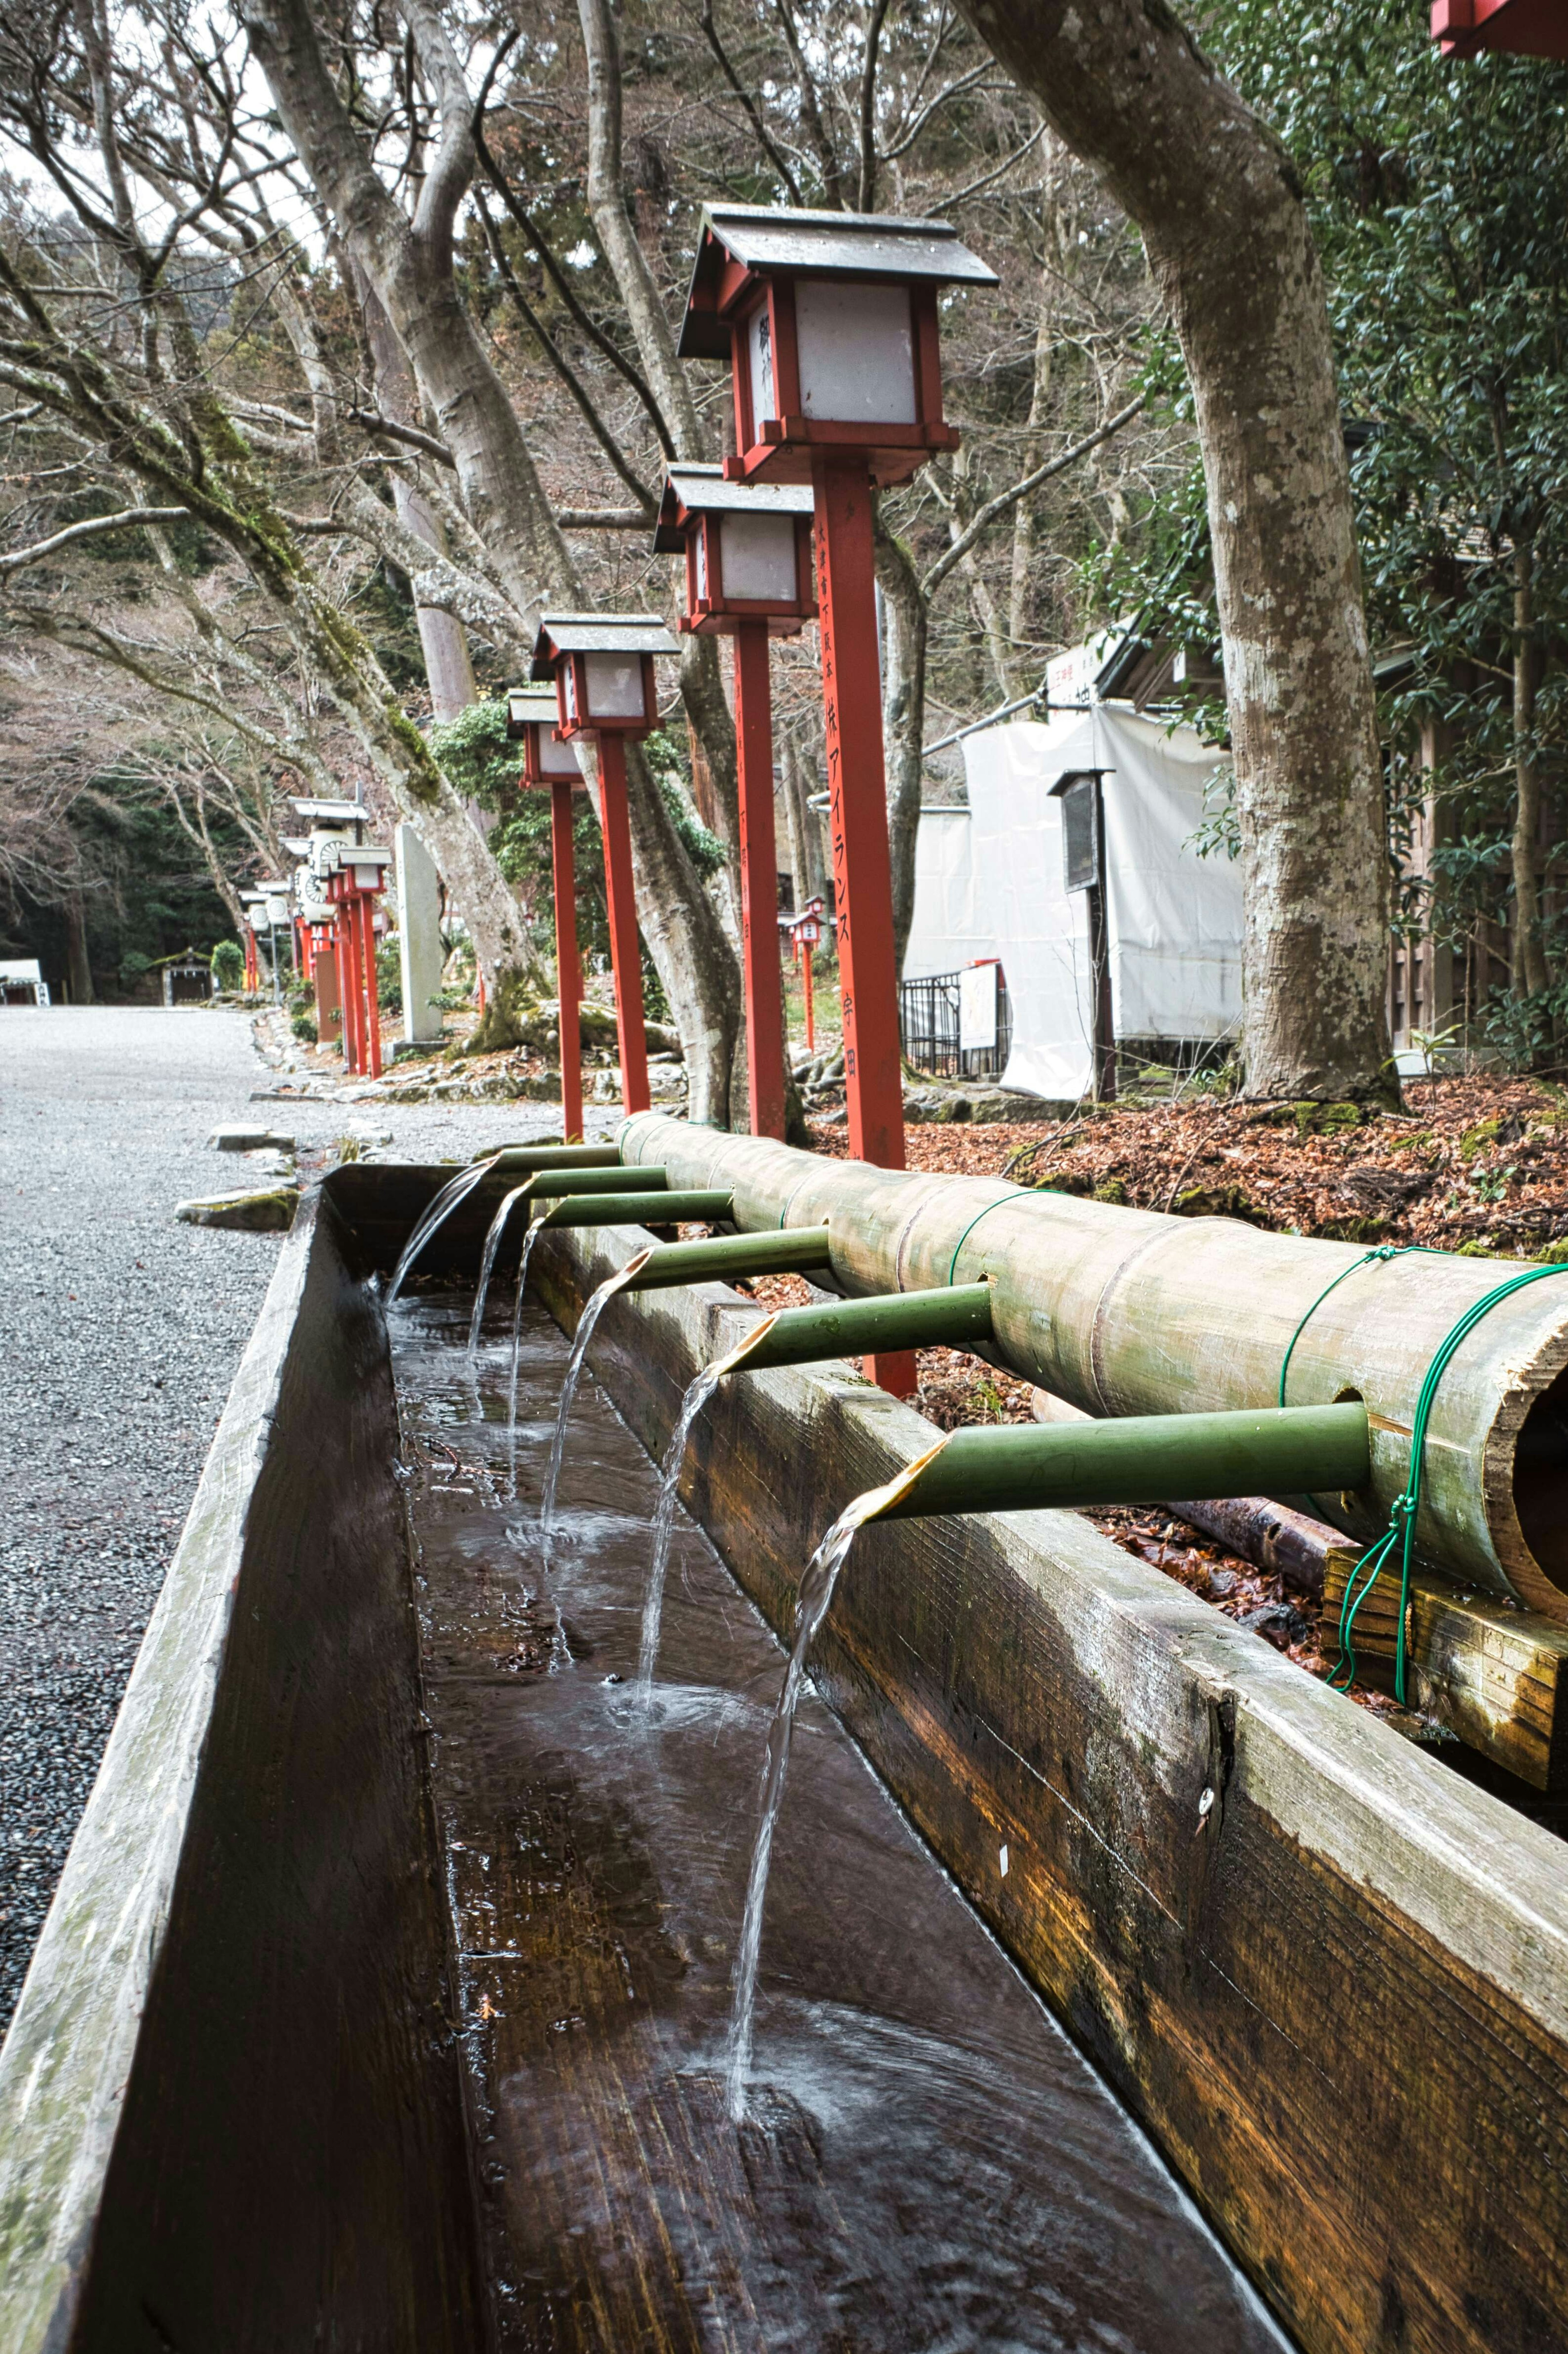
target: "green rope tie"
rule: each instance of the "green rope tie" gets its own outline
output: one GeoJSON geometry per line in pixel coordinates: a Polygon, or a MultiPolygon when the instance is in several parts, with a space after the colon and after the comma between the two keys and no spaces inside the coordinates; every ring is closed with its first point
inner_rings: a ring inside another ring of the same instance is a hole
{"type": "MultiPolygon", "coordinates": [[[[1492,1308],[1531,1284],[1568,1272],[1568,1264],[1525,1269],[1471,1304],[1439,1344],[1425,1374],[1413,1421],[1410,1460],[1404,1485],[1391,1505],[1389,1527],[1354,1565],[1346,1582],[1339,1620],[1340,1655],[1328,1680],[1331,1689],[1348,1690],[1356,1674],[1352,1628],[1359,1612],[1397,1547],[1400,1559],[1400,1595],[1397,1617],[1394,1689],[1397,1703],[1406,1705],[1407,1626],[1415,1528],[1420,1505],[1425,1437],[1442,1375],[1463,1341],[1492,1308]]],[[[1308,1322],[1337,1286],[1363,1266],[1416,1253],[1445,1257],[1425,1246],[1374,1247],[1336,1277],[1312,1302],[1295,1328],[1282,1363],[1277,1402],[1285,1406],[1287,1377],[1294,1348],[1308,1322]]]]}

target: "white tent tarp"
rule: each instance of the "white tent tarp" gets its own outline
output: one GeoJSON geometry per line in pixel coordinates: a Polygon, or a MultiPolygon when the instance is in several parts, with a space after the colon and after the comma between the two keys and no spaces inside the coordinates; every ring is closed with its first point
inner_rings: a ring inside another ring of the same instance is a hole
{"type": "Polygon", "coordinates": [[[1204,789],[1221,757],[1187,728],[1173,729],[1103,705],[1052,721],[995,726],[965,739],[969,820],[936,811],[922,818],[909,975],[951,970],[985,956],[1001,958],[1012,1002],[1013,1033],[1004,1085],[1054,1100],[1075,1100],[1090,1084],[1092,1023],[1090,963],[1086,896],[1065,889],[1059,804],[1050,790],[1065,773],[1099,770],[1102,780],[1113,1023],[1118,1039],[1216,1041],[1233,1034],[1240,1023],[1241,901],[1238,869],[1223,856],[1200,858],[1190,845],[1205,815],[1204,789]]]}

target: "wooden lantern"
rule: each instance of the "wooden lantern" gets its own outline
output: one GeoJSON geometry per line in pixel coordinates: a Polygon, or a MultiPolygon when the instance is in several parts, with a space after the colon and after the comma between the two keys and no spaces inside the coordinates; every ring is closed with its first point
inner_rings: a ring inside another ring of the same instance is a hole
{"type": "Polygon", "coordinates": [[[554,680],[557,694],[557,726],[568,743],[581,734],[638,741],[658,726],[654,654],[678,652],[677,644],[657,617],[640,615],[546,615],[542,618],[531,673],[534,681],[554,680]]]}
{"type": "MultiPolygon", "coordinates": [[[[564,748],[581,736],[596,740],[599,758],[599,807],[624,1105],[629,1115],[650,1108],[639,937],[635,912],[624,747],[651,734],[658,724],[654,656],[679,652],[678,643],[654,615],[544,615],[530,671],[533,681],[556,683],[557,732],[564,748]]],[[[556,840],[569,840],[569,827],[556,826],[556,840]]],[[[555,798],[557,815],[567,797],[564,790],[555,798]]],[[[551,780],[561,788],[568,781],[562,776],[551,780]]],[[[557,885],[557,917],[563,896],[557,885]]]]}
{"type": "Polygon", "coordinates": [[[550,686],[514,689],[508,696],[508,739],[521,742],[524,748],[524,781],[531,787],[546,787],[559,782],[577,787],[584,782],[574,748],[556,732],[559,712],[557,690],[550,686]]]}
{"type": "Polygon", "coordinates": [[[672,465],[667,473],[654,539],[655,552],[685,556],[686,588],[683,631],[734,635],[744,621],[761,622],[770,635],[793,635],[818,613],[810,545],[814,496],[808,485],[747,483],[727,480],[721,465],[672,465]]]}
{"type": "Polygon", "coordinates": [[[705,208],[679,347],[681,356],[728,359],[732,368],[737,455],[724,467],[736,480],[811,481],[813,456],[825,451],[863,454],[875,483],[906,482],[933,453],[956,447],[959,436],[943,418],[937,293],[945,284],[996,285],[996,275],[964,246],[948,222],[717,204],[705,208]]]}

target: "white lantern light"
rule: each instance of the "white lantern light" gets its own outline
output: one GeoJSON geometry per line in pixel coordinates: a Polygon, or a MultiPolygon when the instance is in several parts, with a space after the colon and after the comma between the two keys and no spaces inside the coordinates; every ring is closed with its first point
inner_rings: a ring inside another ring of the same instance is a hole
{"type": "Polygon", "coordinates": [[[908,288],[901,285],[848,284],[802,279],[794,289],[801,405],[807,419],[859,423],[914,424],[917,419],[914,346],[908,288]]]}
{"type": "MultiPolygon", "coordinates": [[[[722,591],[726,601],[746,599],[791,603],[798,598],[795,518],[789,514],[726,513],[720,519],[722,591]]],[[[704,539],[699,535],[699,578],[704,570],[701,553],[704,539]]]]}
{"type": "Polygon", "coordinates": [[[585,656],[588,719],[639,719],[645,715],[641,656],[635,652],[588,652],[585,656]]]}

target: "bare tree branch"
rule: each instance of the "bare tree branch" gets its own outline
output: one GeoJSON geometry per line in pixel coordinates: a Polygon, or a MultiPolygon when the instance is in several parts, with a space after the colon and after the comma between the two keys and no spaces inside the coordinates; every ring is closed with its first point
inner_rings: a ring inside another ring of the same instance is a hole
{"type": "Polygon", "coordinates": [[[928,598],[995,520],[1053,477],[1058,475],[1118,432],[1146,407],[1147,396],[1140,395],[1090,434],[982,505],[961,534],[929,568],[921,586],[928,598]]]}
{"type": "Polygon", "coordinates": [[[90,518],[70,525],[49,537],[11,553],[0,556],[0,574],[6,574],[31,565],[73,543],[119,529],[181,519],[190,513],[185,506],[133,507],[103,517],[90,518]]]}

